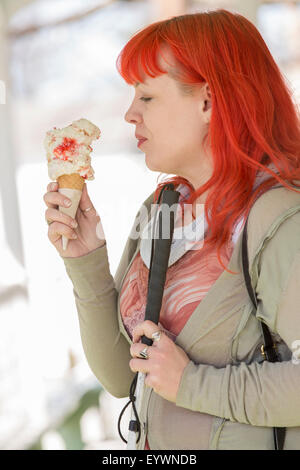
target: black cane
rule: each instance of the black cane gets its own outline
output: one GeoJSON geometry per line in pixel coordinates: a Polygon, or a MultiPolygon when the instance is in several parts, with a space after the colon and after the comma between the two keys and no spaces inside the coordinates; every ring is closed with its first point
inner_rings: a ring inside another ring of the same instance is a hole
{"type": "MultiPolygon", "coordinates": [[[[173,204],[177,204],[180,193],[174,190],[174,184],[168,183],[161,190],[157,203],[157,209],[153,226],[154,228],[154,233],[152,237],[152,247],[148,283],[148,289],[145,316],[145,320],[150,320],[158,325],[160,313],[170,253],[174,229],[174,210],[170,210],[173,204]],[[157,214],[158,212],[158,236],[155,235],[157,214]],[[159,204],[162,194],[162,209],[159,208],[159,204]],[[166,218],[166,223],[163,222],[166,218]]],[[[130,401],[133,407],[133,415],[129,425],[129,432],[127,445],[127,449],[131,450],[136,448],[136,444],[140,437],[140,423],[138,417],[142,400],[144,385],[145,374],[137,373],[133,381],[130,390],[130,401]],[[139,433],[137,441],[136,436],[137,431],[139,433]]],[[[143,335],[141,340],[144,345],[152,346],[153,340],[143,335]]]]}
{"type": "MultiPolygon", "coordinates": [[[[163,224],[164,214],[163,210],[159,211],[158,216],[158,237],[156,240],[155,233],[152,239],[152,247],[149,274],[147,299],[145,315],[145,320],[150,320],[158,325],[160,313],[163,295],[170,252],[174,229],[174,211],[169,211],[167,208],[167,220],[165,225],[163,224]]],[[[162,204],[167,204],[168,208],[177,203],[179,198],[180,193],[169,188],[174,188],[173,184],[164,185],[159,198],[163,195],[162,204]]],[[[142,336],[141,340],[143,344],[151,346],[153,341],[145,336],[142,336]]],[[[155,223],[153,227],[157,227],[155,223]]]]}

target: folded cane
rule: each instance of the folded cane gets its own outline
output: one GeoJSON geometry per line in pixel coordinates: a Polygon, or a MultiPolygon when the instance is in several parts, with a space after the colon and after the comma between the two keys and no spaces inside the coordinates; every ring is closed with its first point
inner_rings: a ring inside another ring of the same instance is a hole
{"type": "MultiPolygon", "coordinates": [[[[174,211],[169,209],[172,205],[177,203],[179,198],[180,193],[174,190],[174,185],[169,183],[164,186],[160,193],[157,204],[157,209],[155,214],[154,233],[155,234],[157,214],[158,212],[158,237],[152,236],[152,246],[151,257],[148,281],[148,289],[145,316],[145,320],[150,320],[158,325],[162,301],[170,252],[174,229],[174,211]],[[159,203],[162,195],[162,209],[166,208],[165,203],[168,207],[168,215],[170,216],[167,221],[168,225],[168,232],[166,238],[163,223],[163,210],[159,211],[159,203]]],[[[130,392],[130,402],[132,402],[132,413],[129,425],[129,429],[127,445],[127,450],[135,450],[140,437],[140,428],[139,415],[143,398],[145,375],[144,373],[137,373],[131,385],[130,392]]],[[[143,344],[151,346],[153,341],[145,336],[142,336],[141,340],[143,344]]]]}

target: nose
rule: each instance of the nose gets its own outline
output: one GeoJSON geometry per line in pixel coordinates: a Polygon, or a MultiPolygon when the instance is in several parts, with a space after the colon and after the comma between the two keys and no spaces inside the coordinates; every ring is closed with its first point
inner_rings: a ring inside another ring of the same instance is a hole
{"type": "Polygon", "coordinates": [[[132,103],[128,110],[127,111],[124,116],[125,121],[129,123],[136,124],[141,122],[142,121],[142,117],[140,113],[137,111],[132,103]]]}

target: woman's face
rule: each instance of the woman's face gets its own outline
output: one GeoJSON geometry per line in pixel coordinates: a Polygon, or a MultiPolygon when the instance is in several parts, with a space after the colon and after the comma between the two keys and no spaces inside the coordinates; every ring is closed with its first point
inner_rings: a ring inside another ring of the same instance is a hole
{"type": "MultiPolygon", "coordinates": [[[[147,167],[151,170],[186,177],[196,188],[211,175],[211,155],[204,152],[202,141],[208,130],[208,124],[210,120],[211,106],[209,87],[205,84],[197,88],[192,95],[184,95],[177,82],[166,73],[155,78],[147,77],[144,82],[135,85],[135,95],[130,107],[125,115],[125,121],[135,125],[135,135],[148,139],[141,144],[140,148],[145,154],[147,167]]],[[[169,65],[160,57],[160,65],[165,70],[169,70],[169,65]]]]}

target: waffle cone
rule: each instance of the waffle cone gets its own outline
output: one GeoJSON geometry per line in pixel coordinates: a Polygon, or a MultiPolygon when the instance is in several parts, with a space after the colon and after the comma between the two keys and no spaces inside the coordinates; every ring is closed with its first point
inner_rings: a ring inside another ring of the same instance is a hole
{"type": "Polygon", "coordinates": [[[74,173],[72,174],[65,174],[58,177],[57,180],[60,189],[61,188],[66,188],[77,189],[81,191],[82,191],[85,181],[86,180],[79,175],[80,174],[74,173]]]}
{"type": "MultiPolygon", "coordinates": [[[[81,176],[76,174],[71,175],[64,175],[60,176],[57,180],[59,185],[59,192],[64,195],[72,201],[72,203],[70,207],[59,206],[59,210],[75,219],[76,214],[80,201],[82,193],[82,189],[84,185],[85,181],[81,176]]],[[[68,238],[62,235],[62,242],[63,250],[66,250],[68,243],[68,238]]]]}

